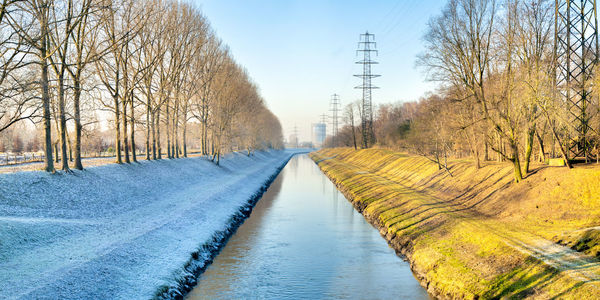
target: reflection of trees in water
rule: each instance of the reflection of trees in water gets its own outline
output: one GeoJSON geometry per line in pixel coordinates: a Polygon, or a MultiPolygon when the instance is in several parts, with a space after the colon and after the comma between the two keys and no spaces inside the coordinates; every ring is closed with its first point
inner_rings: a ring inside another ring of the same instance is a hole
{"type": "Polygon", "coordinates": [[[312,169],[312,173],[317,175],[321,177],[322,194],[324,197],[324,199],[331,199],[331,203],[333,210],[334,215],[338,216],[338,213],[341,213],[350,220],[349,223],[352,224],[357,216],[362,219],[362,215],[358,214],[355,214],[354,208],[351,204],[345,197],[329,179],[311,159],[307,155],[303,155],[300,159],[307,159],[311,161],[309,162],[315,166],[312,169]]]}
{"type": "MultiPolygon", "coordinates": [[[[337,219],[338,215],[338,201],[337,190],[334,184],[332,183],[330,183],[330,184],[332,188],[332,197],[333,212],[337,219]]],[[[324,178],[327,176],[323,175],[324,178]]]]}
{"type": "Polygon", "coordinates": [[[227,291],[237,283],[230,281],[236,278],[241,271],[236,264],[232,264],[228,261],[232,258],[237,258],[246,256],[249,249],[252,249],[257,241],[257,233],[265,231],[262,228],[264,222],[268,222],[268,217],[265,216],[270,210],[281,191],[285,170],[283,171],[274,180],[253,209],[249,218],[239,227],[231,238],[227,241],[227,245],[217,257],[213,266],[208,268],[206,272],[201,276],[198,286],[191,294],[190,299],[205,299],[199,296],[208,293],[213,295],[215,291],[227,291]],[[205,282],[202,281],[208,278],[212,278],[205,282]],[[214,280],[214,278],[221,278],[221,280],[214,280]]]}
{"type": "Polygon", "coordinates": [[[268,198],[273,199],[278,196],[281,190],[282,184],[283,181],[285,176],[283,172],[281,172],[271,184],[263,195],[263,198],[267,197],[268,198]]]}
{"type": "Polygon", "coordinates": [[[306,155],[295,155],[295,156],[291,158],[291,159],[288,163],[290,168],[293,170],[294,174],[294,179],[297,179],[299,162],[300,156],[302,156],[302,158],[306,158],[306,155]]]}
{"type": "Polygon", "coordinates": [[[333,183],[328,180],[324,174],[323,177],[324,178],[323,185],[323,194],[326,195],[326,190],[325,185],[326,187],[328,181],[331,188],[331,195],[330,199],[332,199],[332,203],[334,210],[334,214],[337,216],[342,216],[347,219],[350,220],[349,223],[352,224],[354,223],[356,217],[362,218],[362,215],[356,213],[353,206],[337,188],[333,183]],[[340,215],[340,213],[344,215],[340,215]]]}
{"type": "Polygon", "coordinates": [[[311,174],[317,176],[318,176],[323,173],[315,161],[314,161],[307,155],[311,162],[314,167],[314,168],[311,169],[311,174]]]}
{"type": "Polygon", "coordinates": [[[355,211],[354,207],[348,200],[348,204],[351,204],[346,206],[346,210],[348,213],[350,220],[349,224],[354,224],[355,220],[355,218],[360,218],[361,220],[359,221],[363,221],[363,216],[355,211]]]}
{"type": "Polygon", "coordinates": [[[332,197],[334,202],[336,206],[338,205],[338,201],[339,197],[338,191],[336,187],[333,183],[331,183],[332,191],[332,197]]]}
{"type": "Polygon", "coordinates": [[[258,220],[263,220],[262,216],[270,209],[281,190],[283,181],[285,176],[285,172],[281,172],[272,183],[253,209],[251,214],[251,218],[258,220]]]}

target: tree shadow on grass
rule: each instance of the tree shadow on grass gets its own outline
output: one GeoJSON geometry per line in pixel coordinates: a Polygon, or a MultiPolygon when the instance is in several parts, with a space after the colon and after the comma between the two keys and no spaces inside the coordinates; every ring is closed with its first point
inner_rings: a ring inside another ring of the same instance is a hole
{"type": "Polygon", "coordinates": [[[560,289],[556,294],[542,296],[551,299],[561,299],[576,290],[580,288],[587,283],[595,282],[598,280],[586,280],[578,281],[570,286],[563,286],[558,283],[561,271],[545,264],[541,261],[532,257],[528,257],[521,266],[511,272],[499,276],[492,280],[489,286],[490,288],[487,292],[482,295],[482,299],[520,299],[535,295],[537,291],[542,290],[552,285],[555,287],[549,290],[560,289]]]}
{"type": "Polygon", "coordinates": [[[535,294],[536,290],[551,283],[559,272],[558,270],[542,265],[543,263],[532,258],[527,258],[524,263],[527,267],[520,267],[512,272],[498,276],[490,284],[490,289],[482,295],[482,299],[521,299],[535,294]]]}

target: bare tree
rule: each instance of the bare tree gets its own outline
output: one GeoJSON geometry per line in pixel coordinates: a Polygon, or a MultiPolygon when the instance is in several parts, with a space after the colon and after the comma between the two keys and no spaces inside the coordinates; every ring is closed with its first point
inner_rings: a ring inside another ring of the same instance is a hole
{"type": "Polygon", "coordinates": [[[49,57],[57,50],[50,47],[50,37],[51,29],[57,26],[56,20],[50,20],[50,8],[53,7],[55,1],[51,0],[30,0],[26,1],[14,1],[15,8],[10,14],[2,15],[8,18],[8,22],[13,30],[20,38],[22,42],[27,44],[32,49],[25,54],[35,55],[36,59],[31,62],[38,65],[40,69],[40,76],[39,85],[42,103],[44,133],[45,139],[44,155],[45,170],[49,172],[55,172],[52,155],[51,118],[50,103],[49,80],[49,57]]]}
{"type": "Polygon", "coordinates": [[[189,4],[168,0],[143,1],[135,0],[114,1],[108,0],[3,0],[0,7],[0,51],[2,51],[0,71],[0,132],[25,119],[41,120],[44,128],[46,171],[54,172],[54,158],[62,160],[61,169],[69,172],[69,161],[74,160],[75,169],[82,169],[84,126],[98,127],[95,123],[107,120],[106,111],[112,115],[111,125],[114,129],[114,143],[106,140],[106,133],[101,133],[103,143],[86,143],[92,149],[114,148],[117,163],[136,161],[136,127],[145,126],[146,159],[161,159],[161,140],[165,140],[169,159],[188,155],[188,125],[198,121],[202,154],[210,152],[218,164],[223,152],[238,149],[252,150],[267,147],[281,147],[281,126],[275,116],[269,111],[248,74],[231,56],[200,11],[189,4]],[[71,119],[74,123],[74,144],[70,138],[73,133],[68,131],[71,119]],[[52,140],[53,130],[59,138],[52,140]]]}
{"type": "Polygon", "coordinates": [[[352,143],[354,147],[355,151],[357,148],[356,134],[355,125],[355,110],[354,108],[355,104],[351,103],[345,106],[344,113],[346,119],[347,119],[346,123],[351,127],[352,143]]]}

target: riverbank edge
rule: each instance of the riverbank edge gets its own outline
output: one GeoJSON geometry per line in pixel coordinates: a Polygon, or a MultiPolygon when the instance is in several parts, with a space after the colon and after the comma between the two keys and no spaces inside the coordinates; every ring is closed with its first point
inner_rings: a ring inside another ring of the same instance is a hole
{"type": "Polygon", "coordinates": [[[441,288],[440,288],[426,276],[426,272],[417,268],[411,252],[410,241],[401,241],[396,235],[388,234],[389,228],[380,222],[379,221],[378,215],[369,215],[364,213],[364,209],[366,208],[366,204],[355,200],[350,191],[331,174],[322,168],[319,162],[324,161],[317,156],[310,154],[309,156],[318,167],[322,171],[353,206],[372,226],[378,230],[380,234],[395,251],[398,256],[409,263],[409,266],[414,276],[422,287],[426,290],[429,295],[435,299],[461,299],[466,298],[466,295],[449,295],[442,292],[441,288]]]}
{"type": "Polygon", "coordinates": [[[180,270],[183,275],[176,278],[176,284],[168,285],[163,285],[158,287],[153,299],[181,299],[195,287],[201,275],[225,246],[228,240],[244,222],[250,215],[255,206],[272,183],[291,159],[296,155],[307,154],[303,152],[294,152],[287,156],[274,171],[257,189],[253,194],[249,195],[247,202],[242,205],[229,219],[226,223],[226,227],[213,233],[212,237],[191,254],[189,260],[184,264],[180,270]]]}
{"type": "Polygon", "coordinates": [[[444,299],[498,299],[502,298],[569,299],[600,299],[600,263],[595,251],[597,226],[600,213],[600,167],[596,165],[577,167],[567,173],[564,169],[539,166],[522,184],[512,183],[512,165],[492,163],[477,169],[471,161],[457,160],[449,161],[450,174],[424,158],[386,149],[368,149],[332,148],[312,153],[311,158],[365,218],[378,229],[391,246],[408,261],[415,276],[433,297],[444,299]],[[582,252],[583,248],[593,249],[590,253],[582,252]],[[566,247],[561,245],[566,241],[570,244],[566,247]]]}

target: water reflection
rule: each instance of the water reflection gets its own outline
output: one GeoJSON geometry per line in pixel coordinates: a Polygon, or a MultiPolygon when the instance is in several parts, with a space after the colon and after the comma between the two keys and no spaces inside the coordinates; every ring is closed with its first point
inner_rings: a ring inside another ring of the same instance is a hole
{"type": "Polygon", "coordinates": [[[414,278],[407,264],[395,255],[393,250],[337,190],[305,154],[292,159],[255,207],[250,217],[238,230],[200,279],[199,284],[189,295],[188,299],[357,299],[428,299],[427,295],[414,278]]]}

